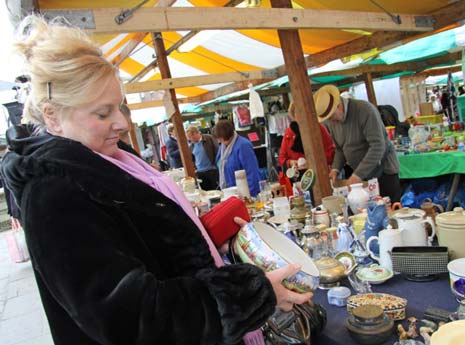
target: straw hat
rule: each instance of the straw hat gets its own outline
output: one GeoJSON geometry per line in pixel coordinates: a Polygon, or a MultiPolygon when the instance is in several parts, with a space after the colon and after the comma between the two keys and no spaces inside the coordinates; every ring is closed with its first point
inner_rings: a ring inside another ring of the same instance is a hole
{"type": "Polygon", "coordinates": [[[316,112],[318,121],[321,123],[330,118],[336,109],[339,103],[339,98],[340,94],[338,88],[333,85],[325,85],[317,90],[313,95],[316,112]]]}

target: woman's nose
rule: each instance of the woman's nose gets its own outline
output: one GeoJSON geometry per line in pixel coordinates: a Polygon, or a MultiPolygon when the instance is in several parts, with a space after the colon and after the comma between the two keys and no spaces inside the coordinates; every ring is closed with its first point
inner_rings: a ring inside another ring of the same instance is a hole
{"type": "Polygon", "coordinates": [[[125,131],[129,130],[129,125],[128,121],[124,115],[119,111],[118,112],[118,113],[114,122],[113,123],[113,129],[119,131],[125,131]]]}

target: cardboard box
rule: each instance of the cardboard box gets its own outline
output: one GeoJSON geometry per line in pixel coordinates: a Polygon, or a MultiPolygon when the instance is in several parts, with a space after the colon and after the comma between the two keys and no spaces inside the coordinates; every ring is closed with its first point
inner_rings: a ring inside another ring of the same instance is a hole
{"type": "Polygon", "coordinates": [[[426,103],[420,103],[420,114],[423,115],[429,115],[434,114],[433,107],[432,103],[428,102],[424,102],[426,103]]]}

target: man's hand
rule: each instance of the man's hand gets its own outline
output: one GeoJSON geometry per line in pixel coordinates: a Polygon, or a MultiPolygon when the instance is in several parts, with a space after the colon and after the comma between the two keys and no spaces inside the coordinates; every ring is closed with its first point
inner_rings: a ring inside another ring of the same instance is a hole
{"type": "Polygon", "coordinates": [[[352,174],[348,180],[347,181],[347,185],[349,185],[362,182],[362,180],[357,176],[353,174],[352,174]]]}
{"type": "Polygon", "coordinates": [[[337,177],[339,173],[337,170],[331,170],[329,174],[329,177],[331,181],[332,181],[334,185],[335,184],[337,177]]]}

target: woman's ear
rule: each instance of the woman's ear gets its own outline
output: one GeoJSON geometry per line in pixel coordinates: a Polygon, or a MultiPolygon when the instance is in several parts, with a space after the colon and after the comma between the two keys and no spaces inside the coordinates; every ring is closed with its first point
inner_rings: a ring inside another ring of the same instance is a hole
{"type": "Polygon", "coordinates": [[[53,134],[57,134],[61,133],[62,130],[60,120],[58,114],[55,107],[52,104],[48,103],[44,103],[43,108],[43,115],[46,126],[49,131],[53,134]]]}

